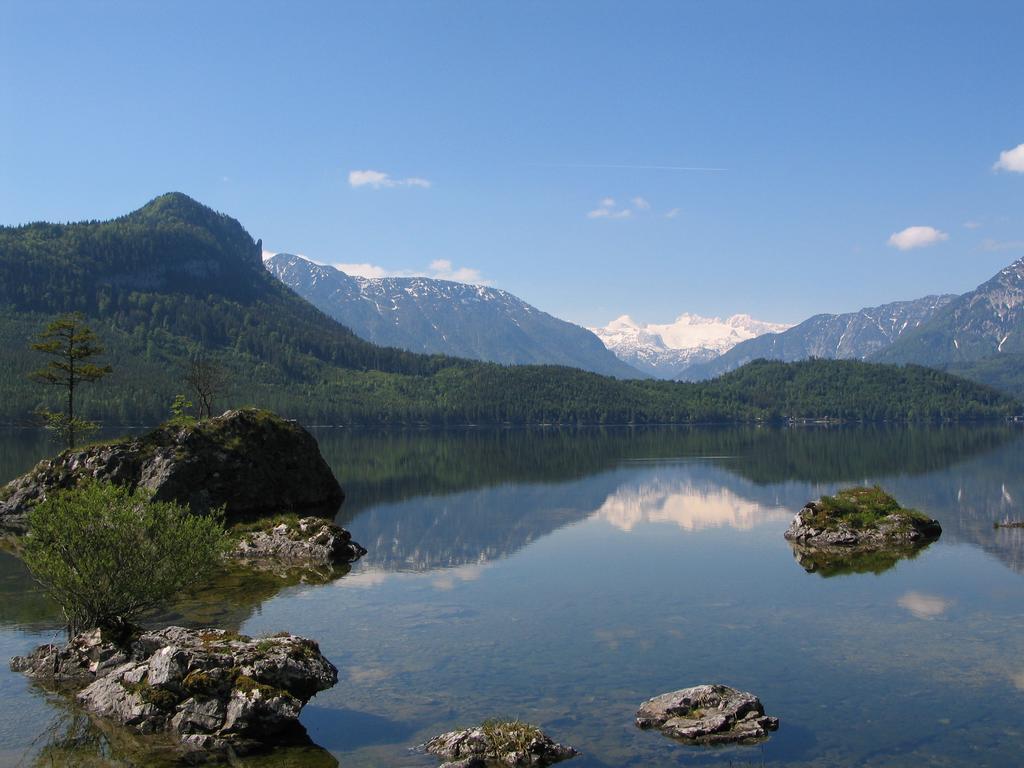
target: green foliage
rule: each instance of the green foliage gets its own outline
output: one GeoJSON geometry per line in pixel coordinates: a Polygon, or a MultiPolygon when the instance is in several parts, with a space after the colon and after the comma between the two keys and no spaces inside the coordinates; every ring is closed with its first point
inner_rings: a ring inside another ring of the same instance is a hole
{"type": "Polygon", "coordinates": [[[532,743],[542,738],[543,734],[538,727],[518,720],[488,719],[481,724],[481,730],[487,742],[488,754],[492,756],[498,756],[516,752],[529,753],[529,749],[532,743]]]}
{"type": "Polygon", "coordinates": [[[36,412],[43,420],[47,428],[57,434],[60,440],[70,448],[75,447],[76,439],[99,428],[95,423],[75,416],[75,389],[82,384],[98,381],[112,372],[110,365],[101,366],[88,361],[104,352],[95,334],[85,323],[84,317],[78,312],[64,314],[49,322],[30,346],[32,350],[46,354],[51,358],[45,367],[30,373],[29,377],[39,382],[61,388],[66,394],[66,407],[63,414],[39,407],[36,412]]]}
{"type": "Polygon", "coordinates": [[[182,589],[200,579],[218,564],[227,542],[219,516],[197,517],[175,503],[153,501],[147,491],[90,481],[80,487],[52,494],[29,513],[29,532],[24,541],[24,559],[32,573],[63,610],[70,635],[90,626],[120,626],[147,610],[158,607],[182,589]]]}
{"type": "Polygon", "coordinates": [[[173,426],[190,426],[196,424],[196,419],[186,412],[194,405],[183,396],[185,395],[177,394],[174,399],[171,406],[171,418],[165,424],[173,426]]]}
{"type": "Polygon", "coordinates": [[[916,518],[926,522],[930,518],[915,510],[902,508],[894,498],[876,485],[872,487],[852,487],[840,490],[833,496],[823,496],[819,503],[820,511],[815,518],[815,524],[820,523],[822,527],[833,527],[842,522],[854,528],[868,528],[877,524],[881,519],[896,513],[905,518],[916,518]]]}
{"type": "Polygon", "coordinates": [[[97,422],[76,417],[69,417],[67,413],[56,412],[41,408],[35,412],[35,416],[39,419],[45,429],[51,433],[56,441],[71,449],[82,440],[87,438],[100,429],[97,422]]]}

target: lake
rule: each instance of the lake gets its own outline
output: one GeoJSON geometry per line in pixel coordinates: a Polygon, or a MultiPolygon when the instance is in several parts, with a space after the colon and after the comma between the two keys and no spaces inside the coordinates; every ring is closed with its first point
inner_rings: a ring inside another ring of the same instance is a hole
{"type": "MultiPolygon", "coordinates": [[[[434,767],[439,761],[408,749],[437,733],[494,716],[519,717],[582,751],[574,767],[740,765],[1004,766],[1024,752],[1024,529],[994,529],[996,520],[1024,517],[1024,431],[1000,426],[893,428],[472,430],[435,432],[313,430],[348,497],[337,518],[369,552],[351,568],[318,574],[230,572],[152,620],[215,624],[257,636],[285,629],[315,639],[339,669],[339,684],[310,701],[301,717],[315,746],[290,749],[253,765],[434,767]],[[844,485],[876,483],[942,523],[942,538],[910,559],[806,571],[781,534],[803,503],[844,485]],[[757,694],[782,727],[760,745],[712,749],[686,746],[632,725],[638,703],[660,693],[705,682],[722,682],[757,694]]],[[[4,666],[0,670],[0,765],[148,765],[138,741],[95,725],[4,666]]],[[[0,656],[6,658],[62,637],[59,614],[38,592],[18,559],[0,551],[0,656]]],[[[0,482],[15,477],[52,449],[38,432],[0,432],[0,482]]]]}

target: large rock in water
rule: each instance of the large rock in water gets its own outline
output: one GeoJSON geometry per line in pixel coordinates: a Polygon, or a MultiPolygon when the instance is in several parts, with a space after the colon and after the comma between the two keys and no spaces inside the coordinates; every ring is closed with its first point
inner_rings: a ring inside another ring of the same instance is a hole
{"type": "Polygon", "coordinates": [[[241,409],[188,426],[164,425],[145,435],[96,446],[66,451],[54,458],[41,461],[31,471],[0,488],[0,528],[24,529],[28,511],[54,490],[72,487],[86,477],[150,490],[156,500],[188,504],[198,514],[223,505],[230,520],[283,512],[304,511],[333,516],[345,495],[322,456],[314,438],[298,424],[259,409],[241,409]]]}
{"type": "Polygon", "coordinates": [[[351,533],[329,521],[315,517],[305,517],[292,521],[283,521],[266,529],[243,534],[229,556],[254,563],[265,562],[315,567],[352,562],[367,554],[367,550],[351,539],[351,533]]]}
{"type": "Polygon", "coordinates": [[[783,537],[802,548],[825,551],[871,551],[919,547],[938,538],[942,530],[938,522],[915,510],[902,508],[894,499],[879,488],[854,487],[842,490],[832,497],[826,496],[817,501],[808,502],[793,519],[783,537]]]}
{"type": "Polygon", "coordinates": [[[287,634],[255,639],[222,630],[170,627],[157,631],[145,632],[128,642],[114,643],[98,629],[78,636],[65,646],[44,645],[27,657],[14,657],[10,667],[43,684],[80,687],[76,698],[88,712],[105,717],[142,734],[167,732],[177,738],[186,750],[248,752],[272,746],[280,736],[303,731],[297,720],[303,706],[316,692],[330,688],[337,682],[337,669],[321,653],[315,641],[287,634]]]}
{"type": "Polygon", "coordinates": [[[754,695],[725,685],[705,684],[670,692],[645,701],[636,713],[636,725],[641,729],[658,728],[666,735],[691,744],[753,743],[766,738],[769,732],[778,729],[778,718],[766,716],[760,700],[754,695]]]}
{"type": "Polygon", "coordinates": [[[438,768],[486,768],[490,766],[505,766],[509,768],[544,767],[575,757],[578,752],[572,747],[556,743],[535,726],[517,721],[490,720],[477,727],[448,732],[435,737],[421,746],[425,751],[446,761],[438,768]]]}

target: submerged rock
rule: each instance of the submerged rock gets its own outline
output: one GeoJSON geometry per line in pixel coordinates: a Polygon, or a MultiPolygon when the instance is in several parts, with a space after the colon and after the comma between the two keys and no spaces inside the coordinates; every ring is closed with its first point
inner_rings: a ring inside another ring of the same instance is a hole
{"type": "Polygon", "coordinates": [[[506,766],[513,768],[528,766],[547,766],[576,756],[578,752],[574,748],[556,743],[535,726],[515,721],[486,721],[481,726],[448,732],[435,737],[422,746],[424,750],[446,761],[440,768],[484,768],[488,766],[506,766]]]}
{"type": "Polygon", "coordinates": [[[658,728],[667,736],[694,744],[752,743],[766,738],[770,732],[778,728],[779,718],[766,716],[760,700],[753,694],[720,684],[704,684],[663,694],[643,702],[636,714],[636,726],[642,729],[658,728]]]}
{"type": "Polygon", "coordinates": [[[329,521],[318,517],[307,517],[290,521],[283,521],[265,529],[243,534],[230,556],[245,560],[269,560],[288,564],[317,566],[353,562],[366,554],[367,550],[352,540],[349,532],[329,521]]]}
{"type": "Polygon", "coordinates": [[[221,416],[184,426],[166,424],[143,436],[64,452],[56,457],[39,462],[31,471],[0,488],[0,528],[24,529],[28,511],[55,490],[73,487],[86,477],[151,490],[155,500],[183,503],[199,514],[224,505],[228,519],[248,518],[288,511],[314,511],[333,515],[345,495],[320,453],[315,439],[296,422],[285,420],[269,412],[251,408],[226,412],[221,416]]]}
{"type": "Polygon", "coordinates": [[[303,729],[297,720],[304,704],[316,693],[337,683],[337,669],[322,655],[315,641],[287,634],[257,640],[225,630],[170,628],[138,634],[127,642],[116,642],[99,630],[83,633],[64,646],[44,645],[25,657],[14,657],[10,667],[44,684],[79,687],[76,699],[87,712],[112,720],[141,734],[170,733],[187,750],[242,753],[272,746],[278,737],[303,729]]]}
{"type": "Polygon", "coordinates": [[[817,550],[853,549],[872,550],[918,546],[941,536],[941,527],[938,522],[914,510],[902,508],[894,499],[879,488],[857,488],[841,490],[834,496],[824,496],[818,501],[809,502],[794,518],[784,534],[786,539],[800,546],[817,550]]]}

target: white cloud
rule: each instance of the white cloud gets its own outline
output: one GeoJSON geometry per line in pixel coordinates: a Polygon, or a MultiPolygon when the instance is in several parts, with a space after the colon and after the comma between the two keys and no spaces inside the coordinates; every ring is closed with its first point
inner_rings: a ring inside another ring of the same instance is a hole
{"type": "Polygon", "coordinates": [[[993,165],[993,170],[1020,173],[1024,173],[1024,142],[1011,149],[1000,152],[999,160],[993,165]]]}
{"type": "Polygon", "coordinates": [[[887,243],[902,251],[933,245],[949,238],[948,234],[929,226],[912,226],[891,235],[887,243]]]}
{"type": "Polygon", "coordinates": [[[649,202],[642,197],[638,196],[632,199],[633,207],[637,210],[649,210],[651,206],[649,202]]]}
{"type": "Polygon", "coordinates": [[[669,219],[674,219],[678,217],[682,212],[680,208],[674,208],[669,210],[669,211],[665,213],[665,217],[669,219]]]}
{"type": "MultiPolygon", "coordinates": [[[[630,208],[618,208],[616,202],[613,198],[607,197],[600,200],[597,208],[587,212],[586,217],[593,219],[605,218],[612,219],[621,219],[630,218],[633,212],[630,208]]],[[[633,200],[640,200],[643,198],[636,198],[633,200]]]]}
{"type": "Polygon", "coordinates": [[[277,255],[277,253],[264,249],[262,252],[262,259],[264,262],[277,255]]]}
{"type": "Polygon", "coordinates": [[[980,228],[983,226],[980,222],[972,220],[963,223],[964,227],[971,230],[975,230],[980,228]]]}
{"type": "Polygon", "coordinates": [[[338,263],[331,265],[349,275],[375,279],[391,277],[422,277],[481,285],[490,285],[490,281],[483,278],[482,273],[478,269],[464,266],[460,267],[454,265],[450,260],[444,259],[433,260],[427,269],[394,269],[369,263],[338,263]]]}
{"type": "Polygon", "coordinates": [[[333,266],[349,275],[375,279],[387,277],[406,277],[412,275],[401,270],[390,270],[380,266],[368,263],[337,263],[332,265],[333,266]]]}
{"type": "Polygon", "coordinates": [[[348,175],[348,182],[353,188],[357,188],[366,186],[375,189],[402,187],[410,187],[427,188],[431,187],[431,181],[418,177],[410,177],[403,179],[394,179],[387,173],[374,170],[351,170],[348,175]]]}

